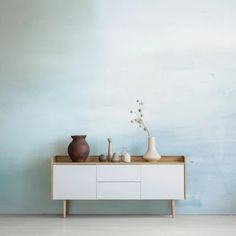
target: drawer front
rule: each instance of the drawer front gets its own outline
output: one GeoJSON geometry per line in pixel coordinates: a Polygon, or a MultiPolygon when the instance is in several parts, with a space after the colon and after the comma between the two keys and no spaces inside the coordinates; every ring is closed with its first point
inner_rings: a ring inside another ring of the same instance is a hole
{"type": "Polygon", "coordinates": [[[101,165],[97,166],[97,181],[116,181],[120,182],[133,181],[140,181],[140,177],[141,175],[140,170],[140,166],[128,165],[101,165]]]}
{"type": "Polygon", "coordinates": [[[141,199],[184,199],[185,184],[184,183],[184,165],[148,165],[144,166],[144,164],[141,168],[141,173],[142,179],[141,186],[141,199]]]}
{"type": "Polygon", "coordinates": [[[101,183],[97,183],[97,199],[103,200],[102,199],[113,200],[117,199],[117,200],[121,199],[122,200],[140,199],[140,183],[134,183],[124,182],[120,183],[116,182],[109,182],[105,183],[99,182],[101,183]]]}
{"type": "Polygon", "coordinates": [[[53,199],[64,199],[68,200],[77,199],[96,199],[96,166],[83,165],[53,165],[53,199]]]}

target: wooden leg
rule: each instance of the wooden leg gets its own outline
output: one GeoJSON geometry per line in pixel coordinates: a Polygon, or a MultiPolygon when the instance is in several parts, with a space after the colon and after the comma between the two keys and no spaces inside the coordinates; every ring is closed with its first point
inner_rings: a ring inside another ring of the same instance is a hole
{"type": "Polygon", "coordinates": [[[171,200],[171,206],[172,218],[175,218],[176,212],[176,204],[175,200],[171,200]]]}
{"type": "Polygon", "coordinates": [[[63,200],[63,217],[66,218],[67,212],[67,200],[63,200]]]}

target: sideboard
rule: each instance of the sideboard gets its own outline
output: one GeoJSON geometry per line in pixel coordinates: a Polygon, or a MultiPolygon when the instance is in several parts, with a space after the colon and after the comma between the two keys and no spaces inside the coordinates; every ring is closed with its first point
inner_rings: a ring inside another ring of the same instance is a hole
{"type": "Polygon", "coordinates": [[[171,200],[171,213],[172,217],[175,217],[176,208],[175,204],[175,200],[181,200],[186,199],[186,158],[183,156],[163,156],[162,159],[157,162],[145,162],[141,156],[133,156],[131,163],[117,162],[99,162],[97,156],[90,156],[86,162],[72,162],[68,156],[56,156],[52,158],[51,166],[52,168],[52,200],[63,200],[63,214],[64,218],[69,212],[69,200],[171,200]]]}

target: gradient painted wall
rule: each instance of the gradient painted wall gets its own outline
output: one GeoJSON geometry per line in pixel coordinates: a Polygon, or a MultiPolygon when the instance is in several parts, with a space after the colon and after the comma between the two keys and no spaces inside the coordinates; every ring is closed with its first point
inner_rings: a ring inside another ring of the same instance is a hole
{"type": "MultiPolygon", "coordinates": [[[[177,202],[177,213],[236,213],[236,39],[236,1],[230,0],[199,1],[183,0],[82,0],[0,0],[0,213],[61,213],[62,203],[50,199],[50,158],[55,155],[65,154],[72,134],[87,134],[92,154],[107,153],[107,137],[113,138],[115,152],[120,153],[124,147],[133,154],[141,154],[145,152],[147,138],[143,132],[129,123],[130,117],[129,110],[135,106],[135,100],[140,97],[145,103],[145,117],[153,136],[157,138],[157,148],[161,154],[182,154],[188,156],[189,160],[187,171],[188,200],[177,202]]],[[[72,205],[72,213],[167,213],[169,209],[169,202],[141,201],[74,201],[72,205]]]]}

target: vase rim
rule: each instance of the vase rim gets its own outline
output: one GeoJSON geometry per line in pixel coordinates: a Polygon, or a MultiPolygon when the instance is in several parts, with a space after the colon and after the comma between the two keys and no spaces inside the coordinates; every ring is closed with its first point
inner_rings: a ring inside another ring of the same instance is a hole
{"type": "Polygon", "coordinates": [[[79,138],[86,138],[87,135],[72,135],[71,137],[72,139],[79,138]]]}

